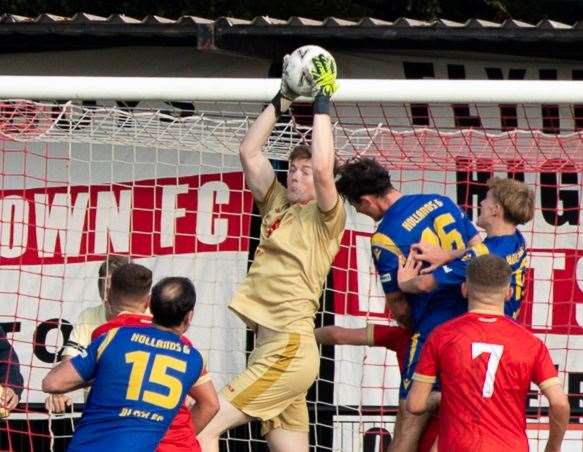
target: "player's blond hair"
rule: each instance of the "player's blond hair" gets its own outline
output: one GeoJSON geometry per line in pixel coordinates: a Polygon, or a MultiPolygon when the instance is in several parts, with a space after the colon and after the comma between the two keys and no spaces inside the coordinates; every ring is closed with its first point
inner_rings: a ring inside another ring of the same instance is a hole
{"type": "Polygon", "coordinates": [[[496,202],[500,204],[503,210],[504,220],[515,225],[524,224],[531,220],[534,215],[534,192],[525,183],[512,179],[493,178],[488,181],[488,186],[496,202]]]}

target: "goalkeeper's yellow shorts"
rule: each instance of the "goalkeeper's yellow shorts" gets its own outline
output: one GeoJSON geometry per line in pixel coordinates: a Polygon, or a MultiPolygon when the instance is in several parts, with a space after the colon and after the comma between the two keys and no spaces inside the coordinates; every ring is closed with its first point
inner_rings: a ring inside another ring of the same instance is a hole
{"type": "Polygon", "coordinates": [[[222,395],[235,407],[249,416],[262,420],[262,436],[270,431],[277,428],[296,431],[309,431],[309,422],[306,398],[307,391],[316,379],[319,368],[319,352],[314,336],[273,332],[272,334],[257,339],[254,350],[250,355],[247,368],[222,389],[222,395]]]}

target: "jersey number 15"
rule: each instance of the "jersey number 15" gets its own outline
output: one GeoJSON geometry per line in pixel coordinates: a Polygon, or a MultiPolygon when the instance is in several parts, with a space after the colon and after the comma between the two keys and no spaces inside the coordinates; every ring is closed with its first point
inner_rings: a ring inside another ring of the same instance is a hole
{"type": "Polygon", "coordinates": [[[132,365],[126,395],[126,399],[131,400],[139,400],[141,394],[141,400],[159,407],[169,409],[174,409],[179,402],[183,392],[183,386],[181,381],[177,378],[168,374],[167,370],[172,369],[181,373],[185,373],[186,369],[186,362],[163,354],[155,354],[153,365],[148,377],[147,382],[160,385],[168,389],[167,395],[145,389],[142,395],[142,388],[147,367],[150,360],[150,353],[143,351],[136,351],[125,354],[125,362],[132,365]]]}

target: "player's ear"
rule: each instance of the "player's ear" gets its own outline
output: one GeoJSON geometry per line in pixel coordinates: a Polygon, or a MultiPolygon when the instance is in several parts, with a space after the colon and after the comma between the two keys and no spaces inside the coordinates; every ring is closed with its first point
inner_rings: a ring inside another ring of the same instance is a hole
{"type": "Polygon", "coordinates": [[[461,292],[463,297],[467,299],[468,297],[468,287],[466,282],[464,281],[461,286],[461,292]]]}
{"type": "Polygon", "coordinates": [[[147,297],[145,299],[144,311],[145,311],[149,308],[151,300],[151,293],[149,293],[147,297]]]}
{"type": "Polygon", "coordinates": [[[187,331],[190,326],[193,316],[194,310],[192,310],[188,312],[184,318],[182,325],[184,331],[183,334],[187,331]]]}
{"type": "Polygon", "coordinates": [[[512,287],[510,286],[508,286],[506,290],[505,301],[509,301],[512,297],[513,293],[512,287]]]}

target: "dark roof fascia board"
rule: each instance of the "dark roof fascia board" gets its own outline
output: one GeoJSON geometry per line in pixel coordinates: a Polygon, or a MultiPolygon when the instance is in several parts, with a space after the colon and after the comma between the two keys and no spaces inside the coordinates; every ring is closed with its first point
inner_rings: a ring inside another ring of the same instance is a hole
{"type": "Polygon", "coordinates": [[[372,27],[355,27],[341,26],[337,27],[325,26],[284,26],[262,27],[243,25],[234,25],[227,27],[217,27],[214,32],[217,39],[224,37],[256,37],[263,38],[270,37],[274,38],[281,37],[306,39],[310,38],[319,39],[335,39],[352,40],[359,39],[392,40],[404,39],[424,41],[434,39],[442,41],[478,40],[492,42],[509,41],[529,43],[543,41],[547,41],[573,43],[583,41],[583,29],[577,29],[505,28],[451,28],[376,26],[372,27]]]}
{"type": "Polygon", "coordinates": [[[201,24],[153,24],[141,23],[137,24],[111,23],[106,24],[100,23],[13,23],[0,23],[0,35],[10,35],[14,34],[31,35],[93,35],[100,36],[107,35],[130,36],[141,36],[145,35],[165,37],[197,37],[201,30],[209,27],[209,25],[201,24]]]}

